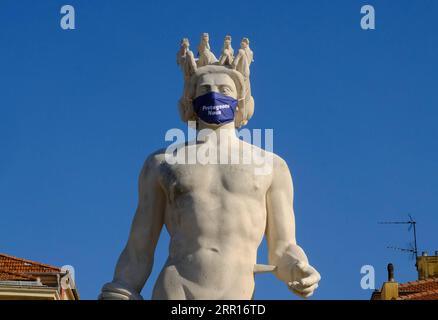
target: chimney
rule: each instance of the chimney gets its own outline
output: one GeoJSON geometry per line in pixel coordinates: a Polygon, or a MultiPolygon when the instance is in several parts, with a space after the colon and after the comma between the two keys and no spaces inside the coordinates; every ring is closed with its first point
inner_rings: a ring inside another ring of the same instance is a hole
{"type": "Polygon", "coordinates": [[[394,267],[392,263],[389,263],[387,267],[388,275],[388,282],[392,282],[396,281],[394,279],[394,267]]]}
{"type": "Polygon", "coordinates": [[[394,276],[394,267],[392,263],[389,263],[387,267],[388,275],[388,281],[383,283],[383,285],[381,291],[381,300],[394,300],[398,298],[399,296],[398,283],[395,281],[394,276]]]}

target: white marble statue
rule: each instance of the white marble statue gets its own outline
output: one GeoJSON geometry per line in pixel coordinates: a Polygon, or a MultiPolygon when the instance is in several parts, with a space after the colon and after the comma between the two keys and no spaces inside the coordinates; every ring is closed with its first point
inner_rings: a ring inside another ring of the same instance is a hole
{"type": "MultiPolygon", "coordinates": [[[[252,96],[251,92],[250,73],[250,67],[252,62],[254,61],[253,56],[253,52],[249,46],[249,39],[244,37],[241,41],[241,48],[239,49],[237,54],[233,61],[232,66],[243,75],[248,96],[252,96]]],[[[252,117],[254,110],[253,105],[252,108],[248,108],[247,113],[248,111],[248,120],[252,117]]]]}
{"type": "Polygon", "coordinates": [[[303,250],[296,242],[293,203],[293,187],[291,174],[286,163],[282,158],[243,141],[237,137],[235,129],[247,122],[245,108],[254,101],[246,87],[245,75],[236,69],[217,64],[197,67],[189,79],[180,102],[181,117],[185,121],[196,120],[198,132],[207,132],[204,137],[195,143],[181,145],[179,151],[187,155],[207,146],[221,159],[236,156],[240,161],[215,164],[187,163],[169,163],[165,150],[156,151],[147,158],[139,177],[139,190],[138,205],[127,243],[117,263],[113,280],[103,286],[99,299],[142,299],[140,293],[152,270],[155,248],[164,225],[170,237],[168,258],[155,284],[152,295],[152,299],[252,299],[255,287],[254,273],[270,271],[292,291],[302,297],[309,297],[318,286],[320,275],[310,264],[303,250]],[[238,102],[235,118],[225,123],[210,123],[201,119],[202,115],[194,110],[194,100],[199,97],[217,96],[238,102]],[[265,174],[255,174],[254,170],[260,163],[242,161],[255,154],[271,157],[270,170],[265,174]],[[264,236],[267,240],[269,265],[257,265],[257,250],[264,236]]]}
{"type": "Polygon", "coordinates": [[[181,67],[183,74],[185,83],[189,83],[188,82],[191,76],[196,71],[197,67],[193,52],[189,49],[190,44],[188,39],[184,37],[181,41],[180,50],[178,50],[177,55],[177,60],[176,58],[177,64],[181,67]]]}
{"type": "Polygon", "coordinates": [[[177,53],[176,62],[180,67],[182,71],[184,79],[184,91],[186,90],[185,87],[188,84],[191,77],[197,69],[197,64],[193,52],[189,49],[190,44],[188,38],[183,38],[181,41],[180,48],[177,53]]]}
{"type": "Polygon", "coordinates": [[[198,47],[198,52],[199,58],[197,61],[197,66],[200,67],[212,64],[218,61],[214,54],[211,52],[209,42],[209,35],[208,33],[204,33],[201,37],[201,41],[198,47]]]}
{"type": "Polygon", "coordinates": [[[224,40],[224,45],[222,50],[220,59],[219,60],[219,64],[224,65],[230,65],[233,63],[234,57],[234,50],[231,45],[231,36],[227,35],[224,40]]]}
{"type": "Polygon", "coordinates": [[[238,52],[238,53],[233,62],[233,67],[241,73],[242,73],[244,77],[249,79],[250,75],[250,66],[253,61],[253,53],[249,46],[249,39],[247,38],[243,38],[241,42],[241,47],[238,52]]]}

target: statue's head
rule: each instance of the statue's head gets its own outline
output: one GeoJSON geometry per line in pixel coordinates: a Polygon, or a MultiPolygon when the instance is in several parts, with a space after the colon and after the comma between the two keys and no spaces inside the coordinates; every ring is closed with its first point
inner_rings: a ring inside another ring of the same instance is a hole
{"type": "Polygon", "coordinates": [[[228,48],[227,49],[231,47],[231,36],[227,35],[224,40],[224,48],[228,48]]]}
{"type": "MultiPolygon", "coordinates": [[[[234,121],[235,127],[239,128],[247,123],[252,116],[254,111],[254,100],[251,94],[251,88],[248,69],[251,62],[246,63],[237,63],[237,60],[233,61],[233,52],[231,44],[231,36],[227,35],[224,40],[224,49],[228,49],[231,51],[231,56],[224,59],[217,60],[213,53],[209,50],[200,53],[201,57],[196,60],[192,54],[184,55],[183,70],[185,83],[183,96],[179,101],[179,109],[181,117],[183,121],[203,121],[212,126],[218,126],[229,122],[234,121]]],[[[201,42],[200,47],[208,45],[209,36],[207,32],[201,35],[201,42]]],[[[249,38],[243,38],[241,42],[242,49],[248,47],[249,43],[249,38]]],[[[188,38],[182,39],[182,46],[186,43],[188,48],[188,38]]],[[[247,55],[241,55],[239,59],[248,59],[247,55]]],[[[223,49],[221,54],[225,54],[223,49]]]]}
{"type": "Polygon", "coordinates": [[[183,38],[181,41],[181,47],[186,48],[188,48],[190,46],[189,39],[187,38],[183,38]]]}
{"type": "MultiPolygon", "coordinates": [[[[183,121],[203,121],[195,111],[195,103],[197,98],[207,95],[211,92],[217,93],[221,96],[232,98],[230,100],[237,100],[237,106],[234,113],[234,119],[235,127],[238,128],[246,124],[252,114],[248,111],[253,109],[254,105],[254,101],[248,89],[241,73],[227,66],[217,65],[207,65],[196,70],[185,87],[184,96],[180,99],[179,106],[180,114],[183,121]]],[[[222,125],[220,124],[207,124],[213,127],[222,125]]]]}
{"type": "Polygon", "coordinates": [[[249,39],[247,38],[243,38],[241,41],[241,48],[244,49],[248,47],[249,45],[249,39]]]}

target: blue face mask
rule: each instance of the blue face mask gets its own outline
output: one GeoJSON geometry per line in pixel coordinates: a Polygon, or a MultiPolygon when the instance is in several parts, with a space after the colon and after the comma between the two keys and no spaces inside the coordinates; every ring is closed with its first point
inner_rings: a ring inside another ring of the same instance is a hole
{"type": "Polygon", "coordinates": [[[238,100],[220,93],[214,92],[210,92],[198,97],[193,100],[193,104],[194,110],[198,117],[203,121],[210,124],[220,124],[229,122],[234,120],[234,115],[238,104],[238,100]]]}

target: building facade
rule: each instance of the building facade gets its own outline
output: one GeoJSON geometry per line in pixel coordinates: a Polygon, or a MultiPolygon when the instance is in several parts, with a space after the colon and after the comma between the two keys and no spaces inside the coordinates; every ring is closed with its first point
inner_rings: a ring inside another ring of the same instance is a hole
{"type": "Polygon", "coordinates": [[[79,295],[73,279],[69,272],[57,267],[0,253],[0,300],[79,300],[79,295]]]}

